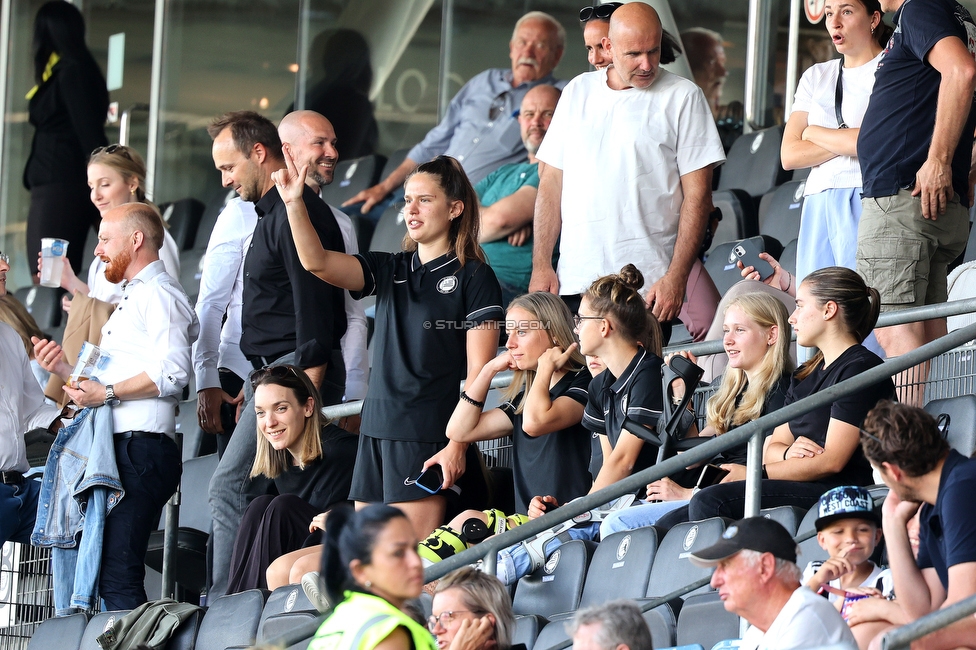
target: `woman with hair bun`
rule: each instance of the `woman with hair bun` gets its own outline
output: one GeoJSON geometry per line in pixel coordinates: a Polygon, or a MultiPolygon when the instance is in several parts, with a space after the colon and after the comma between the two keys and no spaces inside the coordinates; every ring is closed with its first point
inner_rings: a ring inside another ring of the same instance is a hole
{"type": "MultiPolygon", "coordinates": [[[[624,420],[628,419],[653,430],[663,409],[661,376],[663,362],[659,356],[641,345],[649,328],[649,316],[639,290],[645,284],[642,274],[634,265],[628,264],[619,273],[596,279],[582,296],[575,320],[580,352],[585,355],[599,357],[608,369],[591,380],[588,387],[588,401],[583,414],[583,426],[599,436],[603,453],[603,463],[590,490],[594,492],[654,464],[656,460],[656,447],[645,445],[643,439],[623,429],[624,420]]],[[[530,517],[542,516],[549,504],[560,505],[553,495],[533,497],[528,512],[530,517]]]]}
{"type": "Polygon", "coordinates": [[[405,613],[407,602],[420,596],[424,581],[423,567],[416,549],[418,542],[409,519],[399,509],[385,505],[371,505],[355,512],[349,507],[336,507],[327,521],[320,575],[320,581],[329,600],[334,606],[333,613],[322,625],[308,646],[309,650],[438,650],[433,638],[426,629],[405,613]]]}
{"type": "MultiPolygon", "coordinates": [[[[786,505],[809,509],[828,489],[842,485],[866,486],[873,483],[871,468],[861,450],[859,428],[867,413],[881,399],[895,399],[894,383],[888,378],[866,388],[848,392],[834,401],[777,427],[767,440],[763,455],[762,508],[786,505]]],[[[881,364],[882,360],[861,344],[877,322],[880,304],[878,291],[866,285],[857,272],[841,267],[829,267],[809,274],[797,288],[796,309],[789,319],[800,345],[817,348],[817,354],[794,373],[785,402],[787,406],[881,364]]],[[[717,515],[739,520],[744,514],[745,490],[743,481],[707,487],[690,500],[688,516],[692,521],[717,515]]]]}

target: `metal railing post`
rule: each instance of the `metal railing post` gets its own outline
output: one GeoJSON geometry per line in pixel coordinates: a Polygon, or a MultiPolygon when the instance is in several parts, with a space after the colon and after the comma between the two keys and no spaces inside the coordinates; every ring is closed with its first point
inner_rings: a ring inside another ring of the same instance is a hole
{"type": "Polygon", "coordinates": [[[757,430],[749,440],[747,450],[747,465],[745,493],[744,517],[758,516],[761,506],[762,458],[762,450],[764,439],[764,430],[757,430]]]}
{"type": "MultiPolygon", "coordinates": [[[[179,507],[181,503],[181,480],[177,485],[176,490],[167,503],[165,507],[164,535],[162,565],[161,598],[176,598],[175,565],[178,542],[179,522],[179,507]]],[[[178,430],[175,434],[180,457],[182,460],[183,446],[183,434],[178,430]]]]}
{"type": "Polygon", "coordinates": [[[936,611],[903,626],[891,630],[884,635],[881,642],[882,650],[906,650],[910,648],[911,642],[976,613],[976,594],[945,608],[936,611]]]}

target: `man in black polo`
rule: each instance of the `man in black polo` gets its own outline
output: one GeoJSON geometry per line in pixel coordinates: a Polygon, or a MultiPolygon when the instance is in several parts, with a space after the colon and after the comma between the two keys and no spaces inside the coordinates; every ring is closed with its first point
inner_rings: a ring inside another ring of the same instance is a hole
{"type": "MultiPolygon", "coordinates": [[[[283,204],[271,178],[272,172],[284,167],[279,136],[273,123],[253,111],[230,112],[217,120],[207,129],[213,139],[213,160],[221,174],[223,187],[233,187],[243,200],[254,202],[258,220],[244,264],[241,349],[255,368],[288,362],[302,368],[319,388],[325,405],[341,402],[344,380],[340,353],[340,339],[346,328],[342,291],[322,282],[301,266],[283,204]]],[[[256,419],[253,408],[250,382],[245,382],[240,420],[210,483],[210,503],[213,519],[212,547],[213,557],[211,598],[225,593],[234,540],[246,505],[256,496],[265,492],[268,484],[248,478],[255,454],[256,419]]],[[[344,252],[341,232],[331,210],[308,188],[303,198],[312,223],[325,249],[344,252]]]]}

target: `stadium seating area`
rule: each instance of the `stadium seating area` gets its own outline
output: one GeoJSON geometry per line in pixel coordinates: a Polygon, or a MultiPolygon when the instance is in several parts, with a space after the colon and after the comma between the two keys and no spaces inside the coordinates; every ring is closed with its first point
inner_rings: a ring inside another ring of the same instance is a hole
{"type": "MultiPolygon", "coordinates": [[[[719,538],[729,522],[718,518],[678,525],[666,532],[650,527],[615,534],[599,543],[572,541],[556,550],[544,567],[519,582],[513,592],[513,606],[518,617],[514,642],[536,650],[546,650],[568,639],[564,623],[576,609],[622,597],[648,602],[709,575],[709,570],[696,568],[685,559],[691,551],[710,545],[719,538]]],[[[784,266],[793,271],[804,180],[782,170],[779,159],[781,126],[740,137],[731,150],[713,199],[724,215],[706,265],[721,292],[739,279],[739,274],[728,258],[731,242],[761,234],[766,237],[766,250],[779,256],[784,266]]],[[[166,648],[205,650],[239,648],[270,640],[318,615],[299,586],[288,586],[269,593],[256,590],[217,599],[206,610],[186,621],[166,648]]],[[[206,561],[205,543],[211,522],[206,487],[217,463],[210,437],[197,427],[195,389],[192,383],[180,408],[179,426],[184,438],[184,463],[176,580],[185,599],[190,601],[204,589],[206,561]]],[[[739,634],[738,618],[726,612],[716,593],[706,585],[645,613],[657,649],[678,646],[710,648],[739,634]]],[[[191,299],[195,300],[209,234],[220,211],[235,193],[221,191],[207,206],[188,198],[163,207],[172,234],[182,248],[180,280],[191,299]]],[[[43,622],[28,648],[96,649],[95,637],[125,612],[106,612],[89,619],[82,614],[43,622]]],[[[386,160],[378,156],[346,161],[337,166],[335,183],[327,189],[326,199],[335,205],[387,174],[407,152],[401,149],[386,160]]],[[[976,451],[976,395],[931,402],[926,408],[935,415],[947,414],[949,442],[966,456],[976,451]]],[[[362,250],[397,251],[406,229],[395,207],[385,211],[376,225],[354,217],[362,250]]],[[[816,513],[777,508],[762,512],[802,538],[800,565],[825,556],[811,533],[816,513]]],[[[44,330],[54,333],[62,326],[58,291],[34,287],[16,292],[44,330]]],[[[152,538],[147,564],[157,571],[161,569],[162,531],[152,538]]],[[[965,259],[976,258],[971,246],[965,259]]],[[[304,649],[307,640],[290,647],[304,649]]]]}

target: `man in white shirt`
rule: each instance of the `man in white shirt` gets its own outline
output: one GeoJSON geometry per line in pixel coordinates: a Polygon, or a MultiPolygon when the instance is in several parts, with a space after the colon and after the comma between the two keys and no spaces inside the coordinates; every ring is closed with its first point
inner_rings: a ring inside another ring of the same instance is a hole
{"type": "MultiPolygon", "coordinates": [[[[298,165],[307,163],[309,168],[305,183],[321,197],[322,188],[332,183],[335,166],[339,156],[334,128],[327,118],[314,111],[303,110],[290,113],[283,118],[277,129],[284,149],[288,151],[298,165]]],[[[367,346],[367,320],[362,302],[352,299],[348,291],[343,291],[347,328],[340,341],[342,358],[345,368],[345,386],[344,397],[346,401],[365,399],[369,369],[367,346]]],[[[358,240],[350,217],[335,207],[328,205],[340,228],[347,255],[359,254],[358,240]]],[[[342,426],[353,432],[358,432],[358,417],[344,419],[342,426]]]]}
{"type": "Polygon", "coordinates": [[[698,253],[711,209],[711,179],[713,166],[724,161],[724,151],[704,95],[694,83],[660,69],[662,26],[655,10],[644,3],[630,3],[617,8],[611,16],[609,36],[604,42],[614,66],[581,75],[567,84],[537,157],[546,164],[541,174],[534,223],[533,275],[529,290],[545,290],[574,298],[599,276],[618,272],[626,263],[634,263],[644,275],[649,288],[644,298],[661,323],[672,320],[682,307],[688,276],[698,253]],[[551,265],[553,248],[560,240],[558,272],[551,265]]]}
{"type": "Polygon", "coordinates": [[[719,542],[690,555],[689,560],[697,566],[716,567],[710,583],[718,591],[726,610],[746,619],[750,625],[741,642],[740,650],[791,650],[839,644],[854,649],[858,647],[846,623],[831,603],[799,583],[800,569],[796,564],[797,546],[788,532],[777,522],[761,517],[753,517],[740,520],[729,526],[719,542]]]}
{"type": "MultiPolygon", "coordinates": [[[[29,470],[24,435],[26,431],[37,428],[54,428],[59,422],[60,408],[45,402],[44,395],[33,375],[22,340],[15,330],[4,323],[0,323],[0,546],[9,541],[29,543],[35,519],[41,483],[22,475],[29,470]]],[[[8,257],[0,251],[0,296],[6,295],[6,275],[10,268],[8,257]]]]}
{"type": "Polygon", "coordinates": [[[198,297],[195,307],[200,326],[199,337],[193,348],[193,360],[198,400],[197,411],[200,428],[204,431],[217,436],[218,452],[221,456],[234,429],[235,420],[230,416],[239,402],[243,383],[253,368],[240,349],[244,258],[252,237],[257,218],[253,203],[235,197],[222,209],[212,230],[204,260],[198,297]]]}
{"type": "MultiPolygon", "coordinates": [[[[105,519],[99,592],[108,610],[132,609],[146,601],[144,560],[150,532],[157,527],[162,507],[177,488],[181,472],[180,453],[174,440],[176,406],[191,372],[191,346],[198,333],[198,321],[180,284],[166,272],[158,254],[163,241],[162,224],[149,205],[130,202],[103,214],[95,254],[107,263],[105,274],[110,281],[123,284],[120,303],[102,329],[100,348],[106,364],[96,377],[63,389],[81,407],[111,407],[114,421],[114,448],[124,496],[105,519]]],[[[73,368],[63,360],[61,348],[56,342],[34,339],[35,356],[43,367],[67,381],[73,368]]]]}

